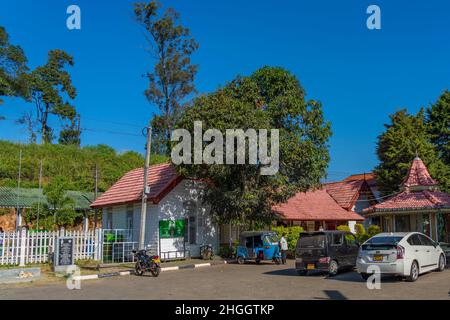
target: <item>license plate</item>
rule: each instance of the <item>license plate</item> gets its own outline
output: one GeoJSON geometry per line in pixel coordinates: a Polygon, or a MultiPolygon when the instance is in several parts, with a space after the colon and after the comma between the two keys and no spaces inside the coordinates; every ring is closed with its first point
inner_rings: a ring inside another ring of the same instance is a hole
{"type": "Polygon", "coordinates": [[[315,265],[313,264],[308,264],[307,267],[308,270],[312,270],[315,269],[315,265]]]}
{"type": "Polygon", "coordinates": [[[383,261],[383,255],[374,255],[373,257],[373,261],[383,261]]]}

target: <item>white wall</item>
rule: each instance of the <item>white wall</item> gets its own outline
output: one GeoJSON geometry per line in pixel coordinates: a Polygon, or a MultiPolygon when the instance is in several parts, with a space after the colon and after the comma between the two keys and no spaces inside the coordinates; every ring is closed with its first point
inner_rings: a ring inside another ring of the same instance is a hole
{"type": "MultiPolygon", "coordinates": [[[[209,214],[209,209],[207,205],[202,203],[200,199],[201,191],[201,183],[188,180],[183,180],[157,204],[148,203],[147,207],[145,244],[155,253],[160,253],[159,244],[159,220],[176,220],[185,218],[183,203],[190,200],[196,202],[197,206],[197,223],[204,222],[197,226],[196,245],[190,245],[186,242],[186,249],[191,251],[191,255],[195,256],[199,255],[199,246],[204,243],[212,244],[216,253],[218,249],[218,227],[212,223],[209,214]]],[[[113,207],[113,229],[126,229],[126,206],[122,205],[113,207]]],[[[139,242],[139,232],[141,204],[137,203],[133,205],[133,222],[134,226],[133,237],[134,241],[139,242]]],[[[107,211],[105,207],[103,210],[103,227],[106,228],[107,218],[107,211]]]]}

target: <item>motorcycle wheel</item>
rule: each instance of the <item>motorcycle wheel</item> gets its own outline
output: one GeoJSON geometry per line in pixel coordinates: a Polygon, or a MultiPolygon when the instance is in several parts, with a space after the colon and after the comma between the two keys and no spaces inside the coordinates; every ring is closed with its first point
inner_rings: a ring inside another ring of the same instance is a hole
{"type": "Polygon", "coordinates": [[[142,265],[138,262],[136,262],[135,267],[135,274],[139,276],[142,276],[144,273],[144,269],[140,266],[142,265]]]}
{"type": "Polygon", "coordinates": [[[158,277],[161,271],[161,267],[159,266],[157,266],[153,269],[151,269],[151,274],[152,272],[153,277],[158,277]]]}

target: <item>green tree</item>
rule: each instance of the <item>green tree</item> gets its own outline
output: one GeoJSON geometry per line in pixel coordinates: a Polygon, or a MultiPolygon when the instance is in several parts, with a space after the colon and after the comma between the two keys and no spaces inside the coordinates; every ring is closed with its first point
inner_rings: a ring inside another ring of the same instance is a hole
{"type": "MultiPolygon", "coordinates": [[[[305,101],[304,92],[298,80],[289,72],[281,68],[263,67],[248,77],[240,77],[213,93],[195,99],[192,106],[186,109],[177,126],[192,133],[195,120],[202,120],[203,130],[217,128],[224,136],[227,129],[268,129],[279,129],[279,172],[274,175],[260,175],[261,164],[249,164],[247,152],[245,164],[233,165],[219,164],[181,165],[177,168],[185,175],[208,180],[210,184],[205,193],[205,200],[210,204],[213,216],[220,221],[226,222],[230,221],[249,222],[251,229],[257,223],[269,223],[273,220],[272,205],[285,201],[298,191],[304,191],[319,184],[319,181],[325,174],[329,159],[327,144],[328,139],[331,134],[330,124],[323,119],[321,104],[314,101],[305,101]]],[[[223,148],[225,151],[225,139],[223,139],[223,148]]],[[[203,142],[203,148],[209,143],[203,142]]],[[[235,158],[237,152],[235,143],[235,158]]]]}
{"type": "Polygon", "coordinates": [[[404,108],[390,116],[391,123],[385,125],[386,131],[381,134],[378,138],[377,147],[377,153],[380,163],[376,167],[374,171],[376,175],[380,190],[384,195],[391,194],[398,191],[400,185],[405,178],[412,162],[413,158],[417,155],[423,160],[433,178],[439,180],[442,190],[448,190],[450,179],[449,169],[438,156],[438,153],[431,141],[425,121],[424,110],[422,109],[415,115],[410,115],[404,108]]]}
{"type": "MultiPolygon", "coordinates": [[[[26,57],[21,47],[16,45],[12,45],[9,40],[9,36],[4,27],[0,26],[0,104],[4,103],[1,97],[8,96],[17,96],[26,97],[26,82],[24,76],[28,70],[26,57]]],[[[4,119],[1,115],[0,119],[4,119]]]]}
{"type": "Polygon", "coordinates": [[[48,55],[48,59],[47,63],[33,70],[28,76],[30,95],[35,106],[35,122],[31,124],[29,120],[22,118],[21,122],[33,127],[34,123],[38,126],[38,130],[40,134],[42,143],[51,143],[54,137],[54,130],[50,125],[50,116],[56,116],[59,120],[74,123],[77,118],[77,113],[74,106],[70,104],[70,100],[76,98],[76,91],[71,79],[70,75],[65,69],[66,66],[74,66],[73,57],[61,50],[51,50],[48,55]]]}
{"type": "MultiPolygon", "coordinates": [[[[82,218],[82,213],[76,211],[74,205],[74,201],[66,196],[66,193],[69,189],[70,184],[65,177],[57,176],[51,180],[51,181],[43,190],[45,197],[46,195],[47,202],[40,205],[39,216],[39,225],[44,227],[46,229],[57,229],[60,227],[70,227],[74,225],[77,218],[82,218]]],[[[27,222],[36,225],[37,221],[38,205],[35,203],[27,216],[27,222]]]]}
{"type": "Polygon", "coordinates": [[[428,125],[428,131],[430,135],[431,141],[436,147],[439,153],[440,158],[442,159],[447,166],[450,166],[450,97],[450,93],[447,89],[439,98],[437,102],[431,106],[426,110],[426,121],[428,125]]]}
{"type": "Polygon", "coordinates": [[[161,5],[156,1],[134,3],[134,11],[137,22],[145,29],[147,39],[150,43],[150,55],[157,61],[152,72],[147,73],[149,85],[145,92],[147,99],[158,107],[161,113],[153,119],[152,126],[157,135],[155,150],[168,155],[170,150],[169,146],[170,134],[184,105],[185,99],[195,92],[194,79],[197,72],[197,65],[191,64],[191,55],[198,48],[198,44],[190,35],[189,29],[179,24],[179,15],[172,7],[160,13],[161,5]]]}

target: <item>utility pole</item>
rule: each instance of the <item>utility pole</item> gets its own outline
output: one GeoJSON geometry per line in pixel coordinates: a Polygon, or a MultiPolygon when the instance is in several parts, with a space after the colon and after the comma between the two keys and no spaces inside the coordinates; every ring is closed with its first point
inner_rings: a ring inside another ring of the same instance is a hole
{"type": "Polygon", "coordinates": [[[146,222],[147,202],[147,198],[150,193],[150,189],[148,185],[148,172],[150,163],[151,141],[152,136],[152,132],[151,121],[147,127],[143,129],[146,130],[146,149],[144,169],[144,180],[142,198],[141,213],[140,226],[140,230],[139,249],[145,249],[145,226],[146,222]]]}
{"type": "Polygon", "coordinates": [[[21,176],[22,156],[22,150],[21,146],[19,146],[20,150],[19,151],[19,160],[18,175],[17,194],[17,206],[16,210],[17,210],[16,224],[16,228],[18,231],[21,226],[22,222],[22,215],[21,213],[19,201],[20,197],[20,192],[21,176]]]}
{"type": "MultiPolygon", "coordinates": [[[[95,183],[94,192],[94,200],[96,200],[98,195],[98,166],[96,162],[95,166],[95,170],[94,177],[95,180],[94,185],[95,183]]],[[[98,219],[98,210],[96,207],[94,214],[94,229],[98,228],[97,227],[98,219]]]]}
{"type": "Polygon", "coordinates": [[[43,159],[40,160],[39,177],[39,195],[37,207],[37,219],[36,230],[39,231],[39,224],[40,206],[41,199],[42,185],[42,173],[43,159]]]}

